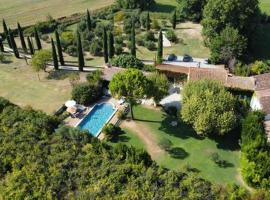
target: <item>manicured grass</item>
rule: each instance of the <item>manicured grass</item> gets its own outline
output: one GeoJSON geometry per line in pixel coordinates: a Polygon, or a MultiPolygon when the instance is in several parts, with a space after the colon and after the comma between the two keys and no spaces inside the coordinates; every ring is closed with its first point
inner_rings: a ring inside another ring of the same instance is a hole
{"type": "Polygon", "coordinates": [[[189,166],[195,169],[202,177],[214,182],[222,184],[233,183],[239,183],[237,177],[238,177],[239,159],[240,154],[238,145],[237,144],[237,139],[230,137],[211,139],[198,137],[192,128],[180,122],[177,127],[172,127],[170,124],[174,119],[163,112],[146,108],[141,106],[136,106],[134,111],[137,122],[147,126],[157,138],[158,140],[169,139],[173,144],[173,154],[167,153],[161,156],[156,160],[158,164],[171,169],[180,169],[189,166]],[[226,167],[219,167],[212,161],[210,157],[214,153],[218,153],[221,159],[226,161],[227,165],[226,167]]]}
{"type": "MultiPolygon", "coordinates": [[[[39,21],[44,21],[48,15],[50,15],[55,18],[71,15],[75,13],[85,12],[86,9],[93,10],[99,9],[106,6],[110,5],[115,1],[113,0],[54,0],[48,0],[44,1],[40,0],[0,0],[0,19],[5,18],[8,24],[13,28],[15,27],[18,20],[22,26],[30,25],[34,24],[39,21]]],[[[2,25],[0,28],[0,33],[2,30],[2,25]]]]}
{"type": "Polygon", "coordinates": [[[151,15],[157,18],[168,18],[176,8],[178,4],[176,0],[156,0],[156,4],[151,10],[151,15]]]}
{"type": "Polygon", "coordinates": [[[270,14],[270,1],[268,0],[260,0],[260,6],[263,12],[267,12],[266,13],[270,14]]]}
{"type": "Polygon", "coordinates": [[[126,145],[135,147],[139,149],[143,149],[145,148],[143,143],[133,132],[129,130],[124,128],[124,130],[123,128],[124,133],[118,137],[116,141],[110,142],[108,143],[114,145],[115,145],[119,143],[126,144],[126,145]]]}
{"type": "Polygon", "coordinates": [[[68,79],[61,80],[53,79],[47,79],[48,73],[40,72],[41,81],[38,80],[37,73],[32,71],[31,66],[27,65],[23,59],[16,59],[12,57],[8,57],[11,62],[12,63],[0,64],[0,78],[1,82],[0,91],[0,96],[4,97],[8,99],[14,103],[20,106],[25,106],[29,105],[35,109],[40,109],[48,113],[52,113],[65,103],[64,102],[70,98],[71,90],[72,89],[68,79]]]}

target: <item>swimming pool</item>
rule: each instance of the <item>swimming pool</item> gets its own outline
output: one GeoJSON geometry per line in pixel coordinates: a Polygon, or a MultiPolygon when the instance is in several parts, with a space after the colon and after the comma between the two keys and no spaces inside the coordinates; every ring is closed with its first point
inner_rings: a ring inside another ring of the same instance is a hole
{"type": "Polygon", "coordinates": [[[79,123],[78,127],[79,127],[84,130],[88,130],[93,136],[97,137],[100,133],[105,124],[111,119],[117,110],[114,107],[111,103],[101,103],[103,104],[98,104],[93,107],[93,108],[85,118],[79,123]]]}

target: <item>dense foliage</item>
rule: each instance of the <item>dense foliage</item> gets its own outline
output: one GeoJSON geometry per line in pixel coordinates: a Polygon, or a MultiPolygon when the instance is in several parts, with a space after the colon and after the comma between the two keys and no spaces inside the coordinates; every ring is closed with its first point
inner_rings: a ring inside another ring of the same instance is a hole
{"type": "Polygon", "coordinates": [[[177,0],[178,4],[179,2],[179,7],[180,13],[179,11],[180,17],[180,18],[192,21],[199,22],[202,18],[203,14],[203,10],[205,5],[207,2],[207,0],[177,0]]]}
{"type": "Polygon", "coordinates": [[[118,5],[122,8],[129,9],[134,9],[139,8],[143,10],[149,9],[155,2],[154,0],[117,0],[118,5]]]}
{"type": "Polygon", "coordinates": [[[144,66],[143,62],[138,59],[135,57],[129,54],[124,54],[120,55],[116,57],[111,60],[111,65],[118,67],[127,68],[133,68],[142,69],[144,66]]]}
{"type": "Polygon", "coordinates": [[[72,99],[74,99],[77,103],[85,105],[88,105],[96,101],[101,95],[101,91],[99,86],[97,85],[86,83],[82,83],[84,84],[79,84],[74,87],[72,91],[72,99]]]}
{"type": "Polygon", "coordinates": [[[209,135],[216,134],[223,135],[229,132],[235,127],[237,118],[236,119],[235,106],[236,101],[232,94],[226,91],[225,87],[219,83],[214,81],[206,80],[202,80],[195,82],[188,82],[184,87],[182,94],[183,99],[182,104],[181,114],[184,121],[192,125],[195,130],[198,134],[209,135]]]}
{"type": "Polygon", "coordinates": [[[236,186],[232,191],[227,191],[218,187],[214,187],[208,182],[190,173],[186,173],[174,171],[170,171],[157,166],[151,161],[150,157],[145,151],[127,147],[122,145],[118,145],[113,148],[101,142],[94,138],[89,134],[76,129],[65,127],[61,127],[57,129],[59,122],[56,118],[48,116],[42,112],[19,108],[0,98],[0,153],[1,157],[0,162],[0,198],[3,199],[193,199],[225,199],[233,195],[239,196],[239,190],[236,186]]]}
{"type": "Polygon", "coordinates": [[[239,34],[238,30],[231,27],[226,27],[217,37],[213,38],[213,39],[209,45],[209,47],[211,51],[211,62],[216,63],[227,63],[232,59],[236,58],[240,58],[246,50],[247,46],[247,42],[246,38],[239,34]]]}
{"type": "Polygon", "coordinates": [[[266,137],[263,123],[264,119],[264,114],[259,112],[253,112],[248,115],[243,122],[242,128],[241,139],[241,152],[242,150],[241,158],[241,162],[242,174],[245,180],[249,184],[254,187],[264,188],[266,189],[270,189],[270,147],[266,137]]]}

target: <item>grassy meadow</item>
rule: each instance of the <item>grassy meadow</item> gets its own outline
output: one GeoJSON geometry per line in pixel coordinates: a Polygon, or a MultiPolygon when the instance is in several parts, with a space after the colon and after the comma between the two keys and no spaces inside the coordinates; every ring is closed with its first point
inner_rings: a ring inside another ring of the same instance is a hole
{"type": "MultiPolygon", "coordinates": [[[[45,21],[47,16],[50,15],[54,18],[57,18],[71,15],[75,13],[85,12],[86,9],[93,10],[99,9],[106,6],[110,5],[115,1],[113,0],[54,0],[11,0],[13,1],[7,0],[0,0],[0,19],[5,18],[8,25],[12,28],[16,27],[18,20],[21,24],[23,26],[35,24],[37,22],[41,21],[45,21]]],[[[2,30],[2,26],[0,26],[0,33],[2,30]]]]}
{"type": "Polygon", "coordinates": [[[270,14],[270,1],[268,0],[260,0],[260,6],[263,12],[267,12],[266,13],[270,14]]]}
{"type": "MultiPolygon", "coordinates": [[[[216,183],[224,184],[231,183],[235,183],[240,184],[240,176],[238,172],[240,154],[237,139],[231,137],[208,139],[210,138],[202,138],[198,137],[194,130],[190,127],[181,122],[180,121],[177,127],[172,127],[170,124],[174,119],[161,111],[146,108],[142,106],[136,106],[134,110],[136,122],[148,128],[157,139],[159,141],[166,139],[170,140],[172,143],[172,152],[160,155],[156,161],[159,165],[175,170],[184,168],[188,166],[192,167],[194,171],[198,172],[200,176],[216,183]],[[211,156],[214,153],[218,153],[222,160],[226,161],[226,166],[220,167],[212,161],[211,156]]],[[[134,146],[141,148],[142,145],[140,141],[132,139],[131,141],[134,146]]],[[[128,130],[128,136],[134,131],[128,130]]],[[[123,143],[130,144],[129,140],[123,143]]]]}

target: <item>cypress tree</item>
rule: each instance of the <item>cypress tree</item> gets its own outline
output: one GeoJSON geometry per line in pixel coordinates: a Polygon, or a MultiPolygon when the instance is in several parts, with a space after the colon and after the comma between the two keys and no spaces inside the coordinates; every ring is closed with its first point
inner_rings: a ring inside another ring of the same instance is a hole
{"type": "Polygon", "coordinates": [[[136,45],[135,32],[135,28],[134,19],[132,19],[132,23],[131,38],[131,56],[132,54],[135,58],[136,56],[136,45]]]}
{"type": "Polygon", "coordinates": [[[19,23],[17,24],[18,26],[18,33],[20,38],[21,44],[22,47],[25,53],[27,53],[27,47],[25,41],[23,32],[21,27],[19,23]]]}
{"type": "Polygon", "coordinates": [[[112,32],[110,30],[109,35],[109,47],[108,52],[110,60],[111,59],[113,58],[115,52],[114,45],[114,37],[112,32]]]}
{"type": "Polygon", "coordinates": [[[88,9],[87,10],[87,26],[89,31],[93,30],[92,29],[92,23],[90,13],[88,9]]]}
{"type": "Polygon", "coordinates": [[[60,40],[59,33],[58,34],[57,29],[55,32],[56,44],[58,52],[59,60],[59,61],[62,66],[65,65],[64,59],[63,56],[62,48],[60,40]]]}
{"type": "Polygon", "coordinates": [[[109,60],[108,55],[108,44],[107,33],[105,28],[104,26],[103,33],[103,48],[104,62],[107,63],[108,63],[109,60]]]}
{"type": "Polygon", "coordinates": [[[33,45],[31,41],[29,35],[27,38],[28,47],[31,55],[33,55],[34,54],[34,50],[33,45]]]}
{"type": "Polygon", "coordinates": [[[177,20],[176,11],[173,12],[175,13],[173,13],[171,21],[173,29],[176,29],[177,20]]]}
{"type": "Polygon", "coordinates": [[[2,23],[3,23],[4,37],[4,39],[7,39],[8,44],[11,49],[12,47],[11,42],[9,37],[9,33],[5,20],[3,19],[2,23]]]}
{"type": "Polygon", "coordinates": [[[149,31],[151,27],[150,16],[149,11],[147,14],[146,24],[146,28],[148,32],[149,31]]]}
{"type": "Polygon", "coordinates": [[[35,41],[36,40],[37,49],[40,50],[42,49],[42,47],[38,32],[36,28],[34,30],[35,41]]]}
{"type": "Polygon", "coordinates": [[[0,35],[0,51],[3,52],[4,52],[3,37],[2,39],[0,35]]]}
{"type": "Polygon", "coordinates": [[[82,46],[80,33],[77,31],[77,49],[78,57],[79,71],[83,71],[84,65],[85,67],[84,58],[82,46]]]}
{"type": "Polygon", "coordinates": [[[52,51],[52,56],[55,70],[58,70],[59,68],[58,60],[55,46],[53,39],[51,37],[52,51]]]}
{"type": "Polygon", "coordinates": [[[20,58],[19,52],[14,38],[13,33],[10,29],[9,32],[9,36],[11,44],[13,51],[14,54],[16,58],[20,58]]]}
{"type": "Polygon", "coordinates": [[[163,59],[163,35],[162,31],[160,31],[158,41],[158,48],[157,52],[158,50],[157,55],[157,63],[160,64],[162,63],[163,59]]]}

